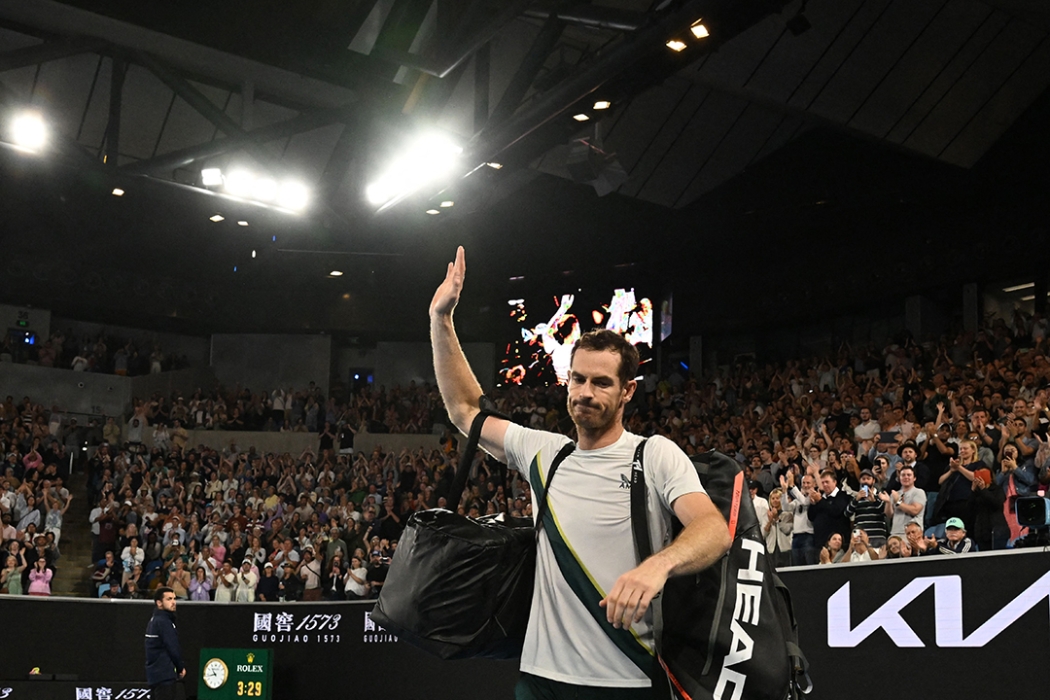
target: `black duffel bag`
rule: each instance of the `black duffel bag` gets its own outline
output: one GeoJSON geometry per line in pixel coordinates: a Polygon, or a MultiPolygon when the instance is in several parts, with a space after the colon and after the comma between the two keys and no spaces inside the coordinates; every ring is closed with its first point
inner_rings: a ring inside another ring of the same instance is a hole
{"type": "MultiPolygon", "coordinates": [[[[530,518],[513,518],[503,514],[471,519],[456,512],[485,419],[496,412],[485,406],[474,421],[449,495],[450,509],[432,509],[410,515],[372,615],[373,621],[405,641],[444,659],[473,658],[513,658],[520,656],[529,617],[534,583],[537,532],[530,518]]],[[[559,464],[573,451],[574,443],[567,443],[550,466],[547,489],[559,464]]],[[[540,521],[547,503],[544,493],[538,496],[540,521]]]]}

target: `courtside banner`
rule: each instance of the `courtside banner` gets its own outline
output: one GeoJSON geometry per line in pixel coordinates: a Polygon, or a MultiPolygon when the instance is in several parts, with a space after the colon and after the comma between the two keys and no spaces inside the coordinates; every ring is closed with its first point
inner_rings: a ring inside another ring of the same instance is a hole
{"type": "Polygon", "coordinates": [[[790,589],[799,628],[799,641],[809,660],[814,687],[812,700],[836,699],[847,695],[854,700],[885,700],[887,692],[899,697],[1042,697],[1046,692],[1042,661],[1050,644],[1050,554],[1040,549],[1025,549],[1012,552],[929,557],[868,563],[831,565],[780,570],[780,575],[790,589]]]}

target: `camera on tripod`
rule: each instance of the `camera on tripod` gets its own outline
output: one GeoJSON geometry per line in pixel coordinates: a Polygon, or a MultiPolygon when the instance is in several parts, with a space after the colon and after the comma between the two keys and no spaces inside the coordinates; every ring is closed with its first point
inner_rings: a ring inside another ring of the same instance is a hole
{"type": "Polygon", "coordinates": [[[1029,533],[1015,542],[1014,547],[1041,547],[1050,546],[1050,499],[1039,496],[1024,496],[1018,498],[1015,503],[1015,513],[1020,527],[1029,527],[1029,533]]]}

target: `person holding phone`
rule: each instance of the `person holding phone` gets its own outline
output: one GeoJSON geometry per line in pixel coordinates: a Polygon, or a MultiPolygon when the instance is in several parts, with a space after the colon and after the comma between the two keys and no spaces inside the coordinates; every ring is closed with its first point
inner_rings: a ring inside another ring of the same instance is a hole
{"type": "Polygon", "coordinates": [[[865,469],[860,472],[860,487],[855,496],[846,507],[846,515],[852,518],[854,528],[864,531],[867,538],[866,545],[877,550],[884,546],[887,538],[886,517],[884,510],[884,502],[879,498],[880,492],[876,486],[874,473],[870,470],[865,469]]]}

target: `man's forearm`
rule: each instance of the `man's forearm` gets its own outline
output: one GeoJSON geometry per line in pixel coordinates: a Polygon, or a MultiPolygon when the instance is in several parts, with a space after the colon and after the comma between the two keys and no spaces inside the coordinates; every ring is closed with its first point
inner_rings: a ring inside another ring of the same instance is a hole
{"type": "Polygon", "coordinates": [[[711,565],[725,554],[732,544],[725,521],[719,512],[714,511],[696,518],[685,527],[673,543],[652,557],[667,567],[668,576],[690,574],[698,572],[711,565]]]}
{"type": "Polygon", "coordinates": [[[471,421],[478,408],[478,400],[482,393],[481,387],[470,367],[463,352],[454,328],[451,315],[431,315],[431,338],[433,350],[435,371],[438,387],[450,417],[454,424],[465,434],[469,431],[471,421]]]}

